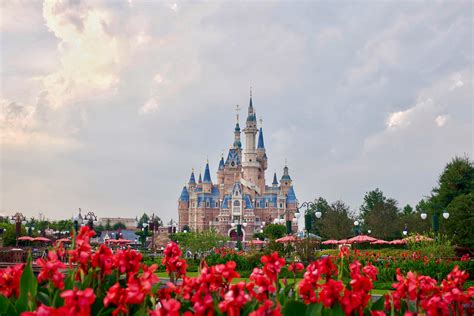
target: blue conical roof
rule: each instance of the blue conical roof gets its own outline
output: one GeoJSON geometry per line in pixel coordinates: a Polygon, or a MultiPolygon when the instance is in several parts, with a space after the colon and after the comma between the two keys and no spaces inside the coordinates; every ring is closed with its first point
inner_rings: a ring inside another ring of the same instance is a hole
{"type": "Polygon", "coordinates": [[[185,202],[189,201],[189,194],[187,189],[186,186],[183,186],[183,188],[181,194],[179,198],[180,201],[187,201],[185,202]]]}
{"type": "Polygon", "coordinates": [[[202,183],[202,180],[201,173],[199,174],[198,183],[202,183]]]}
{"type": "Polygon", "coordinates": [[[263,132],[262,128],[260,128],[259,133],[258,144],[257,148],[259,149],[263,149],[265,148],[264,143],[263,132]]]}
{"type": "Polygon", "coordinates": [[[197,183],[195,181],[194,171],[192,171],[189,182],[189,184],[193,184],[197,183]]]}
{"type": "Polygon", "coordinates": [[[296,201],[296,196],[294,191],[293,186],[290,186],[287,196],[287,203],[295,203],[296,201]]]}
{"type": "Polygon", "coordinates": [[[224,159],[222,155],[219,165],[219,170],[223,170],[224,168],[224,159]]]}
{"type": "Polygon", "coordinates": [[[278,181],[277,178],[276,173],[275,171],[272,184],[274,185],[278,185],[278,181]]]}
{"type": "Polygon", "coordinates": [[[209,163],[207,161],[204,174],[203,183],[211,183],[211,179],[209,167],[209,163]]]}
{"type": "Polygon", "coordinates": [[[282,177],[281,180],[284,180],[291,181],[291,177],[289,175],[288,168],[286,165],[284,168],[284,172],[282,177]]]}

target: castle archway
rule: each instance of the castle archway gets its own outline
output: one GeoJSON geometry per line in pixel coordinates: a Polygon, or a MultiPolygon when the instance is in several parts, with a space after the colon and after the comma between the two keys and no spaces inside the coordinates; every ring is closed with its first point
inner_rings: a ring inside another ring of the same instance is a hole
{"type": "MultiPolygon", "coordinates": [[[[236,242],[238,239],[237,231],[237,227],[232,227],[234,228],[230,228],[228,232],[228,236],[230,237],[230,240],[236,242]]],[[[242,237],[241,241],[245,241],[246,239],[246,234],[244,229],[242,227],[242,237]]]]}

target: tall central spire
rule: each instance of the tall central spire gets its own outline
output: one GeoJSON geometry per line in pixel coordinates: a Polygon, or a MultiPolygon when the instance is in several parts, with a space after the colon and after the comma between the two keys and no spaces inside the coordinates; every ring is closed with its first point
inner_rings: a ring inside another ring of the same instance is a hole
{"type": "Polygon", "coordinates": [[[239,113],[240,109],[239,105],[236,105],[236,125],[234,131],[234,140],[233,147],[237,149],[240,149],[242,146],[240,138],[240,134],[239,117],[239,113]]]}

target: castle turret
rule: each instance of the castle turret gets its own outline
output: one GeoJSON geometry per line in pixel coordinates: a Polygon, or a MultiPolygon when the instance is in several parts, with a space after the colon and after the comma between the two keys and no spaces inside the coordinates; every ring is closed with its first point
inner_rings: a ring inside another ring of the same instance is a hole
{"type": "Polygon", "coordinates": [[[282,191],[286,193],[290,190],[289,189],[292,185],[292,180],[289,174],[289,170],[286,164],[283,170],[283,174],[280,181],[280,186],[282,191]]]}
{"type": "Polygon", "coordinates": [[[180,196],[178,202],[178,206],[179,224],[178,222],[179,228],[177,228],[181,231],[184,225],[187,225],[189,221],[189,193],[185,185],[183,188],[180,196]]]}
{"type": "Polygon", "coordinates": [[[211,179],[209,166],[209,162],[207,160],[205,168],[204,177],[202,181],[202,184],[203,192],[210,193],[212,188],[212,183],[211,179]]]}
{"type": "Polygon", "coordinates": [[[223,184],[224,182],[224,171],[225,165],[224,158],[225,157],[221,156],[221,160],[220,160],[218,169],[217,174],[217,183],[219,186],[223,184]]]}
{"type": "MultiPolygon", "coordinates": [[[[263,129],[264,128],[260,127],[259,132],[258,143],[256,153],[257,151],[257,161],[259,162],[260,166],[258,170],[257,180],[257,184],[260,188],[260,189],[262,193],[265,189],[265,169],[266,171],[268,165],[268,161],[264,144],[263,129]]],[[[262,124],[262,119],[260,119],[260,123],[262,124]]]]}
{"type": "Polygon", "coordinates": [[[278,183],[279,184],[277,179],[276,172],[274,174],[272,185],[274,187],[278,187],[278,183]]]}
{"type": "Polygon", "coordinates": [[[257,161],[256,140],[256,135],[258,131],[256,121],[256,115],[253,106],[252,96],[252,92],[250,90],[250,96],[246,126],[243,131],[245,134],[245,148],[243,154],[243,178],[247,181],[252,185],[258,186],[258,170],[261,164],[257,161]]]}
{"type": "Polygon", "coordinates": [[[195,177],[194,172],[194,171],[193,169],[188,183],[188,185],[189,189],[193,191],[195,189],[196,185],[195,177]]]}

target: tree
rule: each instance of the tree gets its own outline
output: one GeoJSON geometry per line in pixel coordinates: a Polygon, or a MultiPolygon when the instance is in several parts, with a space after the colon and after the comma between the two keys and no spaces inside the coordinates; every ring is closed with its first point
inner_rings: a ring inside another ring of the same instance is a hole
{"type": "Polygon", "coordinates": [[[384,198],[382,203],[380,200],[371,207],[367,209],[362,217],[366,228],[372,231],[371,235],[383,239],[388,239],[399,238],[403,229],[402,225],[400,224],[397,204],[398,204],[396,200],[391,198],[388,199],[384,198]]]}
{"type": "Polygon", "coordinates": [[[474,193],[469,193],[457,197],[451,202],[447,208],[450,215],[449,219],[443,222],[443,225],[446,229],[446,231],[449,236],[453,236],[453,242],[457,244],[469,247],[474,249],[474,193]]]}
{"type": "Polygon", "coordinates": [[[362,218],[370,211],[374,209],[377,205],[383,204],[386,200],[386,198],[383,194],[383,193],[380,189],[376,188],[375,190],[370,191],[365,194],[363,203],[360,207],[360,214],[362,218]]]}
{"type": "MultiPolygon", "coordinates": [[[[3,240],[3,245],[6,246],[15,246],[16,244],[16,228],[15,224],[7,226],[2,236],[3,240]]],[[[22,225],[21,228],[20,232],[20,236],[22,236],[26,235],[26,230],[24,225],[22,225]]]]}
{"type": "Polygon", "coordinates": [[[217,247],[221,247],[229,238],[220,234],[216,230],[211,229],[200,232],[192,232],[186,233],[180,232],[170,235],[170,239],[178,243],[182,249],[186,251],[190,251],[197,257],[217,247]]]}
{"type": "Polygon", "coordinates": [[[350,211],[348,206],[343,202],[341,201],[337,201],[334,203],[332,203],[330,207],[323,213],[321,218],[318,222],[318,224],[321,228],[320,229],[321,237],[328,239],[342,239],[351,236],[352,232],[353,221],[349,216],[350,211]]]}
{"type": "Polygon", "coordinates": [[[112,230],[112,228],[110,220],[111,219],[107,219],[105,227],[105,230],[108,231],[112,230]]]}
{"type": "Polygon", "coordinates": [[[286,233],[286,228],[284,225],[274,224],[269,224],[264,227],[264,235],[271,240],[277,239],[283,237],[286,233]]]}
{"type": "Polygon", "coordinates": [[[315,213],[318,212],[322,212],[320,213],[325,214],[330,208],[329,204],[328,204],[327,200],[322,197],[320,197],[314,200],[314,204],[310,207],[308,208],[307,213],[311,215],[311,226],[310,233],[315,233],[313,234],[321,235],[322,224],[320,220],[316,217],[315,213]]]}
{"type": "Polygon", "coordinates": [[[432,194],[431,201],[438,210],[439,211],[445,208],[458,196],[474,192],[474,163],[467,157],[462,158],[460,157],[455,157],[452,161],[447,164],[439,178],[437,187],[432,190],[432,194]]]}
{"type": "Polygon", "coordinates": [[[141,229],[142,228],[144,223],[148,223],[150,218],[149,217],[146,213],[143,213],[143,214],[139,220],[138,223],[137,227],[141,229]]]}
{"type": "Polygon", "coordinates": [[[118,222],[114,224],[112,228],[113,230],[126,229],[126,225],[125,224],[121,222],[118,222]]]}
{"type": "Polygon", "coordinates": [[[409,215],[414,213],[414,210],[412,206],[408,204],[403,208],[402,213],[405,215],[409,215]]]}

